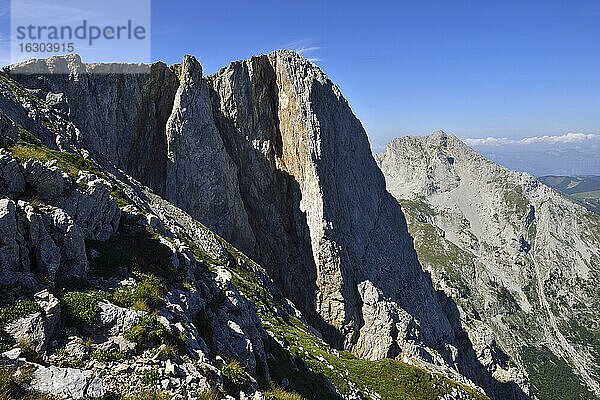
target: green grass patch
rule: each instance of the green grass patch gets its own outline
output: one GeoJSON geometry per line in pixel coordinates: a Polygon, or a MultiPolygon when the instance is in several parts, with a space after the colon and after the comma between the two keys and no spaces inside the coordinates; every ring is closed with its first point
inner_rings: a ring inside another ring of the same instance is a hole
{"type": "Polygon", "coordinates": [[[13,156],[23,162],[32,159],[38,160],[44,162],[52,160],[56,160],[59,167],[74,177],[77,177],[78,173],[83,170],[100,175],[101,174],[95,164],[91,161],[84,158],[77,154],[52,150],[44,146],[35,144],[30,144],[24,145],[20,144],[10,148],[9,150],[13,156]]]}
{"type": "Polygon", "coordinates": [[[124,334],[125,338],[135,343],[137,353],[149,348],[155,348],[163,344],[167,346],[167,353],[180,354],[185,354],[187,351],[187,344],[183,335],[179,332],[172,332],[169,330],[158,321],[155,315],[147,315],[141,318],[140,322],[129,331],[124,334]]]}
{"type": "Polygon", "coordinates": [[[434,216],[438,214],[437,211],[426,202],[425,201],[413,200],[402,199],[398,200],[404,212],[409,214],[413,216],[417,215],[419,213],[423,214],[427,216],[434,216]]]}
{"type": "MultiPolygon", "coordinates": [[[[470,283],[465,278],[473,270],[474,256],[443,237],[443,231],[431,224],[417,221],[414,212],[415,206],[407,209],[406,213],[409,232],[414,239],[414,246],[419,260],[422,265],[429,267],[438,273],[446,282],[451,287],[456,289],[460,298],[468,298],[471,294],[471,288],[470,283]]],[[[421,208],[425,208],[424,204],[421,208]]]]}
{"type": "Polygon", "coordinates": [[[178,239],[187,244],[192,252],[197,261],[206,263],[208,265],[222,265],[223,263],[217,260],[212,257],[201,248],[194,243],[183,236],[182,234],[178,233],[177,235],[178,239]]]}
{"type": "Polygon", "coordinates": [[[305,400],[305,398],[299,394],[295,393],[288,392],[283,389],[278,387],[275,387],[269,391],[264,393],[265,397],[269,400],[305,400]]]}
{"type": "Polygon", "coordinates": [[[144,370],[139,373],[141,377],[141,381],[146,385],[157,384],[155,383],[159,382],[161,377],[157,369],[148,369],[148,370],[144,370]]]}
{"type": "Polygon", "coordinates": [[[118,361],[126,359],[129,357],[129,353],[126,351],[118,351],[114,350],[110,351],[98,349],[91,352],[91,358],[100,361],[105,362],[114,361],[118,361]]]}
{"type": "Polygon", "coordinates": [[[591,399],[595,398],[582,383],[580,379],[573,371],[566,361],[553,354],[548,348],[544,347],[539,348],[533,347],[523,347],[520,351],[522,359],[529,377],[532,388],[536,396],[541,400],[572,400],[591,399]]]}
{"type": "Polygon", "coordinates": [[[76,179],[80,171],[86,171],[108,181],[111,185],[111,195],[120,208],[133,203],[123,191],[123,190],[116,185],[114,181],[105,174],[101,172],[96,164],[90,160],[86,159],[79,155],[74,153],[52,150],[43,145],[37,138],[24,129],[19,128],[19,133],[24,142],[8,148],[12,155],[21,162],[33,159],[45,162],[56,159],[58,167],[68,173],[72,178],[76,179]]]}
{"type": "MultiPolygon", "coordinates": [[[[160,393],[153,391],[144,391],[132,395],[124,396],[115,396],[114,400],[172,400],[172,396],[165,393],[160,393]]],[[[106,399],[108,400],[112,400],[114,399],[106,399]]]]}
{"type": "Polygon", "coordinates": [[[164,302],[162,298],[164,291],[163,284],[153,275],[143,274],[135,274],[141,280],[133,286],[121,286],[116,289],[111,298],[120,306],[148,312],[152,312],[159,311],[164,302]]]}
{"type": "MultiPolygon", "coordinates": [[[[568,337],[569,341],[578,345],[590,351],[591,354],[595,361],[596,371],[600,372],[600,329],[594,329],[586,327],[584,323],[580,322],[575,319],[571,319],[567,322],[563,323],[560,327],[562,332],[568,337]]],[[[588,320],[593,320],[593,316],[588,318],[588,320]]]]}
{"type": "Polygon", "coordinates": [[[107,292],[96,290],[89,290],[91,291],[84,292],[74,291],[65,293],[64,295],[60,297],[62,311],[64,313],[67,324],[79,328],[92,323],[96,315],[100,310],[98,304],[101,300],[105,300],[110,298],[110,294],[107,292]]]}
{"type": "Polygon", "coordinates": [[[4,352],[9,350],[13,348],[13,345],[12,340],[6,332],[1,328],[0,329],[0,352],[4,352]]]}
{"type": "Polygon", "coordinates": [[[12,303],[6,304],[0,306],[0,323],[3,324],[39,311],[40,309],[39,305],[32,299],[19,299],[12,303]]]}
{"type": "Polygon", "coordinates": [[[248,376],[245,370],[240,363],[236,360],[229,360],[221,369],[223,377],[225,389],[228,393],[235,395],[239,393],[240,391],[245,390],[248,385],[248,376]]]}
{"type": "Polygon", "coordinates": [[[195,399],[196,400],[219,400],[223,398],[224,397],[222,393],[216,390],[205,390],[199,394],[195,399]]]}
{"type": "Polygon", "coordinates": [[[512,187],[505,187],[503,193],[503,199],[506,204],[513,208],[515,214],[519,217],[526,215],[529,211],[529,207],[530,205],[528,200],[523,193],[523,189],[521,185],[516,185],[512,187]]]}

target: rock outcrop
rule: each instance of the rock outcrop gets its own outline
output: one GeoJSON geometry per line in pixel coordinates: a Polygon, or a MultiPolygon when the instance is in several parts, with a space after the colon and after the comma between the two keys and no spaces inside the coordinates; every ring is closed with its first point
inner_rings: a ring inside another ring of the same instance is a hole
{"type": "MultiPolygon", "coordinates": [[[[25,62],[5,68],[0,85],[0,127],[5,150],[1,155],[0,231],[7,233],[0,243],[11,263],[1,270],[11,277],[34,278],[51,286],[78,278],[88,283],[92,289],[61,288],[63,335],[46,351],[45,360],[56,367],[74,366],[102,377],[103,385],[130,393],[148,387],[190,398],[204,390],[223,389],[242,399],[268,387],[269,379],[313,398],[394,398],[418,389],[432,398],[485,398],[481,391],[496,399],[527,397],[514,379],[486,368],[487,357],[477,357],[480,351],[494,351],[493,342],[482,336],[476,348],[465,336],[455,302],[436,289],[418,260],[401,206],[386,190],[384,177],[372,156],[365,131],[336,86],[316,66],[292,51],[282,50],[233,64],[206,78],[199,63],[191,55],[172,68],[159,63],[147,67],[147,73],[121,71],[113,73],[111,64],[83,64],[76,55],[25,62]],[[421,377],[407,389],[403,380],[391,380],[388,387],[376,390],[371,368],[386,377],[397,374],[421,377]],[[94,335],[89,347],[83,343],[85,335],[94,335]]],[[[48,377],[66,372],[41,370],[48,377]]]]}
{"type": "Polygon", "coordinates": [[[2,327],[3,331],[16,343],[27,343],[31,345],[34,350],[41,353],[45,351],[50,340],[56,332],[59,326],[60,314],[60,305],[58,299],[46,290],[35,294],[34,298],[41,310],[31,314],[17,319],[6,324],[2,327]]]}

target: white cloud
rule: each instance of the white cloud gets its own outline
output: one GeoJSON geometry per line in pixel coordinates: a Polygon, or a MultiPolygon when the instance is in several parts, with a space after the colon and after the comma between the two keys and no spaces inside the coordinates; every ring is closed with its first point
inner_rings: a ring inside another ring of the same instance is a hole
{"type": "Polygon", "coordinates": [[[595,139],[600,139],[600,135],[595,134],[575,133],[566,133],[568,134],[551,136],[550,135],[529,137],[520,139],[511,139],[504,137],[503,138],[493,137],[470,139],[464,139],[465,143],[471,146],[490,146],[513,145],[544,144],[565,144],[578,143],[595,139]]]}
{"type": "Polygon", "coordinates": [[[494,145],[511,144],[515,142],[516,141],[506,138],[487,137],[487,138],[466,139],[462,140],[467,144],[471,146],[484,145],[494,145]]]}
{"type": "Polygon", "coordinates": [[[526,144],[535,143],[548,143],[552,144],[557,143],[567,143],[580,142],[591,139],[595,139],[599,136],[594,134],[574,133],[568,133],[563,135],[557,136],[545,136],[526,138],[522,139],[521,141],[526,144]]]}
{"type": "Polygon", "coordinates": [[[301,47],[294,49],[294,50],[300,54],[304,54],[309,53],[316,51],[320,49],[320,47],[313,46],[311,47],[301,47]]]}
{"type": "Polygon", "coordinates": [[[299,54],[303,56],[312,62],[318,62],[323,60],[314,53],[322,49],[321,47],[313,45],[311,39],[303,39],[288,44],[286,47],[295,51],[299,54]]]}

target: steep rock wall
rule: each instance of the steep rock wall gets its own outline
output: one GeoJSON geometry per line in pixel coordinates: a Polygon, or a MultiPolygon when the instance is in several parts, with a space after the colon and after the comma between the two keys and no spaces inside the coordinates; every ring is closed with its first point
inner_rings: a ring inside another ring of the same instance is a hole
{"type": "Polygon", "coordinates": [[[365,131],[336,86],[316,66],[292,51],[284,50],[234,63],[209,77],[203,77],[201,65],[192,57],[186,56],[181,64],[170,68],[160,63],[151,65],[147,74],[94,74],[94,69],[110,69],[107,65],[82,64],[75,56],[33,61],[66,68],[63,74],[26,75],[28,63],[12,66],[6,71],[41,97],[60,99],[55,106],[81,130],[77,146],[110,163],[115,164],[208,226],[265,266],[272,278],[306,314],[308,319],[334,344],[371,359],[400,356],[453,367],[485,387],[490,387],[490,377],[482,377],[468,344],[456,338],[456,316],[447,300],[439,296],[420,266],[399,203],[386,191],[384,178],[372,155],[365,131]]]}

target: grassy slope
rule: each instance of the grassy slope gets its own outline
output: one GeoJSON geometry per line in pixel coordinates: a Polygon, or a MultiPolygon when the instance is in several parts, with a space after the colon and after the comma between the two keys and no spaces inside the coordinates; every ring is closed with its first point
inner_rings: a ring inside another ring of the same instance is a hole
{"type": "Polygon", "coordinates": [[[343,394],[350,394],[354,388],[368,398],[372,392],[378,393],[382,399],[434,399],[457,390],[463,393],[467,398],[487,399],[487,397],[472,389],[442,376],[408,364],[398,360],[386,359],[375,361],[362,360],[345,351],[337,351],[313,334],[308,327],[295,317],[281,310],[270,295],[263,289],[255,275],[243,267],[253,263],[242,255],[240,260],[239,253],[237,267],[231,270],[235,284],[244,296],[255,303],[264,327],[272,336],[289,345],[285,350],[274,341],[270,347],[271,354],[279,356],[270,358],[270,368],[274,377],[289,378],[291,387],[310,400],[327,398],[326,393],[312,390],[322,384],[318,373],[323,374],[343,394]],[[301,364],[307,365],[311,371],[293,372],[301,364]]]}

